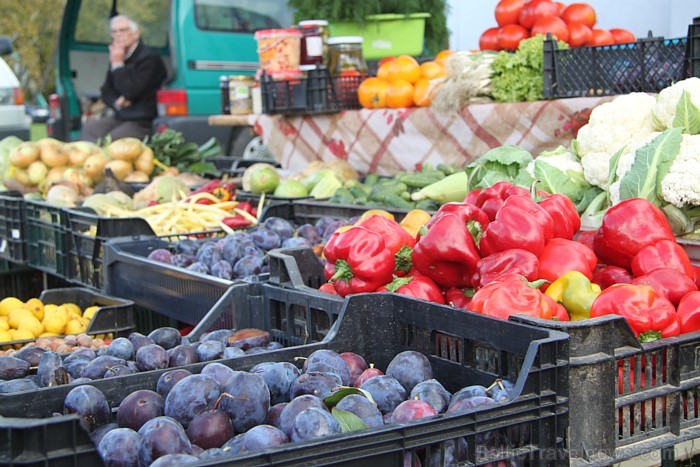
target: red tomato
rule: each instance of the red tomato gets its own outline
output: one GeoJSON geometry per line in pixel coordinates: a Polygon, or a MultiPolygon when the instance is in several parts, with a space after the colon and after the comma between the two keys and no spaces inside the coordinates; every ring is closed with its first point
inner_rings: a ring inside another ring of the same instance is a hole
{"type": "Polygon", "coordinates": [[[634,34],[630,31],[626,29],[621,28],[609,29],[609,31],[612,35],[616,44],[635,42],[636,38],[634,34]]]}
{"type": "Polygon", "coordinates": [[[592,30],[588,26],[578,23],[572,23],[568,25],[569,33],[569,45],[572,47],[578,47],[587,45],[591,42],[593,38],[593,34],[592,30]]]}
{"type": "Polygon", "coordinates": [[[586,3],[573,3],[566,8],[562,14],[562,18],[567,24],[578,23],[583,24],[592,29],[596,22],[596,13],[593,7],[586,3]]]}
{"type": "Polygon", "coordinates": [[[500,28],[495,27],[485,30],[480,37],[479,42],[479,46],[480,50],[491,50],[498,51],[502,48],[499,46],[498,39],[500,28]]]}
{"type": "Polygon", "coordinates": [[[600,29],[593,29],[592,31],[593,35],[592,39],[589,45],[596,46],[611,45],[615,44],[615,40],[612,34],[606,30],[600,29]]]}
{"type": "Polygon", "coordinates": [[[498,44],[502,49],[511,50],[516,50],[521,40],[527,39],[530,35],[528,30],[522,26],[513,24],[501,27],[498,36],[498,44]]]}
{"type": "Polygon", "coordinates": [[[558,16],[558,6],[554,3],[548,0],[540,0],[536,2],[533,0],[524,6],[519,15],[519,24],[528,29],[531,29],[535,22],[540,18],[546,16],[558,16]]]}
{"type": "Polygon", "coordinates": [[[561,14],[562,16],[564,9],[565,11],[566,7],[568,6],[561,2],[554,2],[557,6],[558,10],[558,14],[557,16],[561,17],[561,14]]]}
{"type": "Polygon", "coordinates": [[[497,5],[495,11],[495,15],[498,26],[503,26],[509,24],[517,24],[520,12],[525,4],[525,0],[501,0],[497,5]]]}
{"type": "Polygon", "coordinates": [[[533,26],[531,30],[531,36],[534,36],[538,34],[542,34],[546,36],[547,33],[550,33],[558,39],[568,43],[569,39],[569,31],[565,22],[559,18],[554,16],[546,16],[538,19],[533,26]]]}

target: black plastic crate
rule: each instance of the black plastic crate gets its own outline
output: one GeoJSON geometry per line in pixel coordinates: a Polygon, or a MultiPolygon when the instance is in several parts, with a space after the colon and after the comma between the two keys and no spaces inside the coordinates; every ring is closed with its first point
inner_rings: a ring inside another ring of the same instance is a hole
{"type": "Polygon", "coordinates": [[[362,205],[347,205],[332,203],[326,200],[303,199],[293,201],[289,215],[301,223],[309,223],[313,224],[319,219],[323,217],[341,218],[348,219],[353,217],[360,216],[366,211],[372,209],[380,209],[389,212],[394,215],[396,222],[401,221],[410,210],[385,207],[370,207],[362,205]]]}
{"type": "Polygon", "coordinates": [[[359,109],[360,107],[357,90],[363,78],[362,76],[344,76],[332,77],[326,67],[319,67],[313,70],[308,71],[306,76],[301,78],[275,81],[269,74],[263,73],[260,80],[261,84],[262,109],[264,114],[278,114],[295,115],[333,113],[351,109],[359,109]]]}
{"type": "MultiPolygon", "coordinates": [[[[270,330],[280,340],[299,345],[261,354],[253,354],[221,362],[235,370],[244,370],[264,361],[286,361],[300,364],[298,359],[322,348],[357,352],[380,368],[385,368],[393,356],[404,350],[420,351],[430,359],[435,377],[451,392],[471,384],[490,385],[497,377],[514,381],[513,400],[507,404],[475,408],[470,411],[349,433],[208,462],[243,465],[402,465],[405,453],[419,455],[442,449],[449,441],[465,439],[469,465],[481,465],[510,458],[532,465],[568,465],[566,446],[568,419],[568,337],[563,333],[497,320],[394,294],[362,294],[349,297],[324,341],[307,343],[314,338],[308,326],[300,333],[294,303],[309,300],[308,294],[267,284],[248,284],[246,288],[232,288],[229,292],[237,291],[236,326],[241,327],[253,326],[270,330]],[[507,439],[507,447],[495,452],[489,451],[482,442],[495,432],[507,439]]],[[[69,385],[0,396],[0,415],[10,418],[0,418],[0,462],[11,465],[24,465],[27,459],[47,465],[101,465],[94,446],[87,437],[78,435],[75,415],[45,418],[62,411],[63,399],[73,386],[69,385]],[[65,426],[61,445],[45,438],[45,432],[58,426],[65,426]]],[[[129,393],[138,389],[155,389],[157,380],[167,369],[89,383],[102,391],[113,407],[129,393]]],[[[194,373],[201,371],[203,363],[185,367],[194,373]]]]}
{"type": "Polygon", "coordinates": [[[27,234],[28,264],[37,269],[65,278],[67,277],[67,215],[65,209],[48,203],[44,201],[27,199],[25,205],[27,224],[27,234]]]}
{"type": "Polygon", "coordinates": [[[651,37],[639,39],[634,43],[605,46],[593,46],[572,48],[565,50],[559,50],[555,41],[549,34],[544,43],[544,96],[549,99],[588,96],[601,96],[627,94],[633,92],[643,92],[656,93],[680,80],[693,76],[700,76],[700,24],[697,19],[689,26],[688,37],[669,39],[661,37],[651,37]]]}
{"type": "Polygon", "coordinates": [[[696,265],[700,265],[700,240],[687,239],[681,238],[677,238],[677,243],[683,247],[687,253],[691,261],[696,265]]]}
{"type": "Polygon", "coordinates": [[[27,237],[26,232],[27,228],[25,211],[24,207],[25,201],[23,196],[20,192],[14,191],[2,191],[0,194],[0,258],[8,260],[18,264],[23,264],[27,262],[27,237]]]}
{"type": "MultiPolygon", "coordinates": [[[[135,323],[134,302],[102,294],[87,288],[69,288],[48,289],[43,291],[38,297],[44,304],[56,304],[73,303],[77,305],[83,310],[92,306],[98,306],[101,308],[96,311],[85,333],[92,336],[100,334],[112,334],[114,338],[127,336],[135,330],[135,323]]],[[[26,344],[36,339],[6,342],[1,345],[26,344]]]]}
{"type": "Polygon", "coordinates": [[[104,242],[111,238],[139,235],[156,236],[146,219],[136,217],[130,218],[109,218],[101,217],[89,208],[65,209],[67,220],[67,251],[66,278],[72,282],[102,290],[104,286],[102,274],[102,251],[104,242]]]}

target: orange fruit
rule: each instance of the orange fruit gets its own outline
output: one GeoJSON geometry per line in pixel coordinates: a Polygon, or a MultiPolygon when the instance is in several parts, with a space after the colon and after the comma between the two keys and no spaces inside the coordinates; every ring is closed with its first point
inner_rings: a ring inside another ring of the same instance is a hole
{"type": "Polygon", "coordinates": [[[365,108],[371,109],[382,108],[386,108],[386,93],[388,85],[388,82],[375,77],[371,77],[362,81],[362,82],[358,88],[358,96],[360,104],[365,108]]]}
{"type": "Polygon", "coordinates": [[[431,103],[431,95],[433,91],[430,87],[430,80],[423,78],[416,82],[414,86],[414,90],[413,101],[416,106],[429,106],[431,103]]]}
{"type": "Polygon", "coordinates": [[[422,74],[421,78],[427,79],[429,80],[437,78],[442,78],[447,76],[447,73],[443,65],[437,62],[433,61],[423,62],[420,66],[422,74]]]}
{"type": "Polygon", "coordinates": [[[455,51],[446,49],[441,51],[436,55],[434,61],[437,62],[442,65],[445,66],[446,62],[447,59],[455,53],[455,51]]]}
{"type": "Polygon", "coordinates": [[[390,69],[391,61],[388,61],[380,65],[377,71],[377,78],[387,81],[389,81],[390,77],[390,69]]]}
{"type": "Polygon", "coordinates": [[[397,79],[390,82],[386,90],[386,103],[389,108],[399,108],[412,107],[414,102],[414,89],[412,84],[406,80],[402,79],[397,79]]]}
{"type": "Polygon", "coordinates": [[[404,80],[412,84],[418,80],[421,76],[421,69],[419,64],[416,59],[408,55],[401,55],[390,62],[389,73],[389,81],[404,80]]]}
{"type": "Polygon", "coordinates": [[[387,56],[389,57],[385,57],[379,60],[378,65],[380,66],[386,63],[393,61],[396,58],[392,56],[387,56]]]}

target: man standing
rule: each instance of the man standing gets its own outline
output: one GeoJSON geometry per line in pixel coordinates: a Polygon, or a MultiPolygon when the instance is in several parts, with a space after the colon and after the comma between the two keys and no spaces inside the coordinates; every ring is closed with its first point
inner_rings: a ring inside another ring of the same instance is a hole
{"type": "Polygon", "coordinates": [[[117,15],[110,20],[112,42],[109,46],[110,67],[105,81],[101,89],[101,97],[106,106],[115,111],[108,116],[84,122],[81,140],[96,142],[110,134],[113,140],[128,136],[140,139],[152,134],[152,121],[157,115],[156,93],[163,84],[167,74],[164,64],[156,51],[148,47],[141,41],[139,28],[133,20],[123,15],[117,15]]]}

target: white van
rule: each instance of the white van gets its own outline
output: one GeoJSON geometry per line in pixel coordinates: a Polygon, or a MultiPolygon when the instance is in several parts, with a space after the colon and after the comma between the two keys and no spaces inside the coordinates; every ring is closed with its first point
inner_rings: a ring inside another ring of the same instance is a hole
{"type": "MultiPolygon", "coordinates": [[[[29,128],[31,119],[26,114],[24,104],[24,96],[19,81],[12,70],[4,60],[0,57],[0,139],[13,135],[18,137],[26,141],[30,138],[29,128]]],[[[0,35],[0,55],[6,55],[12,52],[12,47],[9,38],[0,35]]]]}

